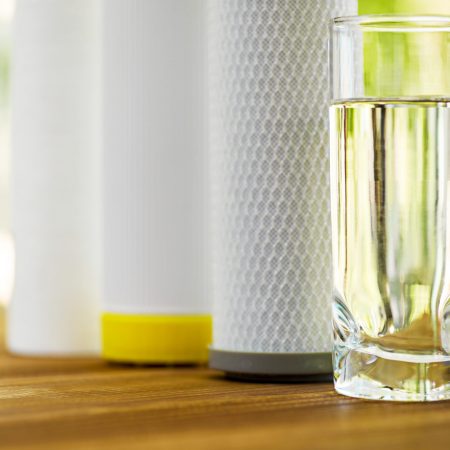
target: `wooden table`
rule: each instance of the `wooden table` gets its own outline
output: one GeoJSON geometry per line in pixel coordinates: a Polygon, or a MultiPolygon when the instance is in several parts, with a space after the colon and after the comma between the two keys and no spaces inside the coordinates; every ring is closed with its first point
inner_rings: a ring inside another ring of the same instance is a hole
{"type": "Polygon", "coordinates": [[[343,397],[335,394],[331,383],[304,384],[270,384],[244,383],[226,380],[220,373],[204,368],[145,368],[110,365],[98,359],[34,359],[8,356],[2,347],[0,351],[0,449],[127,449],[178,449],[183,450],[256,449],[260,450],[297,449],[369,450],[374,449],[417,449],[438,450],[450,448],[450,403],[410,404],[361,401],[343,397]]]}

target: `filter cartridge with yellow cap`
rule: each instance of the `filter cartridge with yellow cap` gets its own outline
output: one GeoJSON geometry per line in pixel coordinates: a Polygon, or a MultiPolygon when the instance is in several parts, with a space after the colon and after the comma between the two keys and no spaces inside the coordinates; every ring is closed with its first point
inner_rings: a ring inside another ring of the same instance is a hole
{"type": "Polygon", "coordinates": [[[211,332],[211,322],[207,300],[205,184],[206,165],[205,82],[205,6],[203,0],[137,0],[130,2],[119,0],[104,0],[103,5],[103,115],[104,119],[103,162],[104,296],[105,300],[102,324],[103,354],[106,359],[127,362],[165,364],[201,363],[206,361],[211,332]]]}

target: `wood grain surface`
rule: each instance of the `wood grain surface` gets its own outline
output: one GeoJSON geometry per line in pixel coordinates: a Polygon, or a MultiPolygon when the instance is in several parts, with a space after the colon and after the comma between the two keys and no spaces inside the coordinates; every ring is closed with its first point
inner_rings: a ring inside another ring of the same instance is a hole
{"type": "Polygon", "coordinates": [[[39,359],[8,356],[2,346],[0,350],[0,449],[130,449],[178,449],[185,450],[256,449],[261,450],[298,449],[369,450],[374,449],[441,450],[450,448],[450,402],[423,404],[386,403],[356,400],[336,395],[331,383],[303,384],[270,384],[244,383],[226,380],[220,373],[204,368],[150,368],[110,365],[98,359],[39,359]]]}

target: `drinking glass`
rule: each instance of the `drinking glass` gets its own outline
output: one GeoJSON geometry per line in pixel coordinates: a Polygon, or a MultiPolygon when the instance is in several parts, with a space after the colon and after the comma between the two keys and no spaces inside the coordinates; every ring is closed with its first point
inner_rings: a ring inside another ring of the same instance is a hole
{"type": "Polygon", "coordinates": [[[409,401],[443,400],[450,397],[450,16],[361,16],[335,19],[331,27],[331,87],[333,100],[330,109],[331,180],[334,283],[333,305],[335,389],[340,393],[361,398],[409,401]]]}

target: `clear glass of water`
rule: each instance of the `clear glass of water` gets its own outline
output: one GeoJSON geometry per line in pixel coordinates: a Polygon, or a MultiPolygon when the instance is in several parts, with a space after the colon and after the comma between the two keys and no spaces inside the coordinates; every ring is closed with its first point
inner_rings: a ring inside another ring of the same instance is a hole
{"type": "Polygon", "coordinates": [[[348,396],[376,399],[407,401],[441,400],[450,398],[450,17],[362,16],[334,20],[331,32],[331,72],[333,101],[330,110],[331,179],[334,283],[333,307],[335,389],[348,396]]]}

